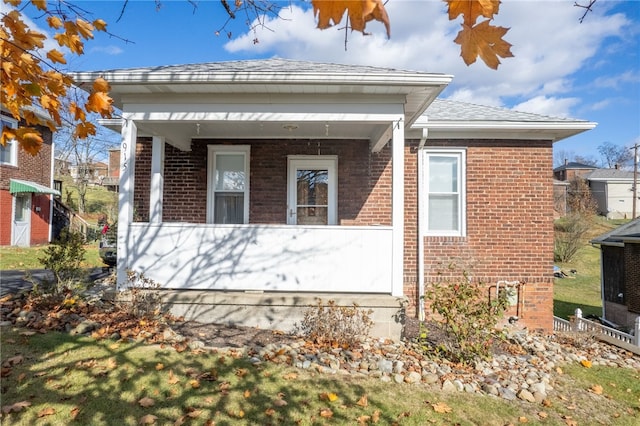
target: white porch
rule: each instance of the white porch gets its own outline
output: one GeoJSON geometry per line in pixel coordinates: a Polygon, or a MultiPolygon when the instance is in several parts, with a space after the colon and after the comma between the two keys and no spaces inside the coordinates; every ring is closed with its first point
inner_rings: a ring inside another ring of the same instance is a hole
{"type": "Polygon", "coordinates": [[[134,223],[129,225],[126,233],[128,257],[123,261],[128,269],[143,273],[166,289],[185,290],[309,292],[393,294],[393,228],[388,226],[300,226],[278,225],[226,225],[175,223],[134,223]]]}

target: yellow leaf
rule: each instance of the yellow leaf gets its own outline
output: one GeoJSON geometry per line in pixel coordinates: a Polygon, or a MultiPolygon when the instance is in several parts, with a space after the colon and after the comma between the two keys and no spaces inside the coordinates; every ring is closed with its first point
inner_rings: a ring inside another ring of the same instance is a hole
{"type": "Polygon", "coordinates": [[[542,419],[546,419],[548,416],[548,414],[546,412],[542,411],[538,413],[538,417],[542,419]]]}
{"type": "Polygon", "coordinates": [[[149,414],[147,414],[139,419],[138,424],[142,425],[146,425],[153,424],[156,422],[157,418],[156,416],[149,414]]]}
{"type": "Polygon", "coordinates": [[[46,11],[47,9],[46,0],[31,0],[31,3],[38,9],[42,11],[46,11]]]}
{"type": "Polygon", "coordinates": [[[96,133],[96,129],[94,124],[90,122],[82,122],[77,125],[74,134],[79,138],[84,139],[91,135],[95,135],[96,133]]]}
{"type": "Polygon", "coordinates": [[[38,412],[38,417],[43,417],[55,414],[56,412],[56,410],[55,409],[51,407],[47,407],[38,412]]]}
{"type": "Polygon", "coordinates": [[[200,387],[200,382],[197,380],[194,379],[189,382],[192,388],[196,389],[200,387]]]}
{"type": "Polygon", "coordinates": [[[443,414],[446,413],[450,413],[452,412],[452,408],[447,405],[446,403],[442,402],[437,402],[439,403],[432,404],[432,407],[435,412],[443,414]]]}
{"type": "Polygon", "coordinates": [[[592,385],[590,389],[593,393],[597,395],[601,395],[603,392],[603,388],[601,385],[595,384],[593,385],[592,385]]]}
{"type": "Polygon", "coordinates": [[[90,94],[87,100],[85,107],[87,111],[99,113],[103,118],[108,118],[111,116],[112,108],[111,104],[113,100],[104,92],[95,92],[90,94]]]}
{"type": "Polygon", "coordinates": [[[47,17],[47,22],[50,27],[55,29],[59,29],[63,27],[63,24],[59,17],[55,16],[51,16],[47,17]]]}
{"type": "Polygon", "coordinates": [[[243,394],[244,398],[249,398],[251,395],[251,391],[249,390],[245,390],[243,394]]]}
{"type": "Polygon", "coordinates": [[[519,423],[528,423],[528,418],[524,416],[520,416],[518,419],[519,423]]]}
{"type": "Polygon", "coordinates": [[[117,363],[115,359],[113,358],[109,358],[107,361],[107,368],[109,369],[113,369],[117,368],[117,363]]]}
{"type": "Polygon", "coordinates": [[[77,30],[83,38],[88,39],[92,39],[93,37],[93,32],[94,28],[92,24],[81,19],[76,19],[76,26],[77,30]]]}
{"type": "Polygon", "coordinates": [[[336,401],[338,399],[338,395],[334,393],[330,393],[324,392],[319,395],[319,397],[320,399],[332,402],[336,401]]]}
{"type": "Polygon", "coordinates": [[[146,408],[154,405],[155,403],[156,402],[152,399],[148,397],[142,397],[138,402],[139,405],[146,408]]]}
{"type": "Polygon", "coordinates": [[[580,362],[583,367],[587,368],[591,368],[592,366],[592,362],[588,360],[583,360],[580,362]]]}
{"type": "Polygon", "coordinates": [[[164,368],[164,364],[162,363],[157,363],[155,367],[156,370],[159,371],[163,370],[164,368]]]}
{"type": "Polygon", "coordinates": [[[107,24],[104,20],[100,19],[97,19],[93,21],[93,25],[97,31],[106,31],[107,24]]]}
{"type": "Polygon", "coordinates": [[[475,62],[478,56],[484,61],[487,66],[493,69],[497,69],[500,63],[498,56],[504,58],[513,56],[510,50],[511,44],[501,39],[509,28],[491,26],[488,19],[472,27],[462,23],[462,29],[458,34],[454,42],[461,46],[461,55],[465,63],[469,65],[475,62]]]}
{"type": "Polygon", "coordinates": [[[51,60],[53,62],[61,63],[62,64],[66,64],[66,60],[63,53],[55,49],[51,49],[47,54],[47,58],[51,60]]]}
{"type": "Polygon", "coordinates": [[[34,129],[30,128],[19,128],[16,132],[17,137],[16,137],[22,149],[33,156],[37,155],[43,143],[43,140],[39,132],[34,129]]]}

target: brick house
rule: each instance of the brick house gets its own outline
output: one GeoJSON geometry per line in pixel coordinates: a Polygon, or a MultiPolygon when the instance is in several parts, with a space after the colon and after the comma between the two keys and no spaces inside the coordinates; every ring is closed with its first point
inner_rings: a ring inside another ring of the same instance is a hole
{"type": "Polygon", "coordinates": [[[515,112],[503,109],[435,99],[452,79],[450,75],[272,59],[79,73],[73,76],[82,88],[99,75],[110,81],[115,105],[122,110],[122,118],[103,122],[122,133],[118,251],[118,286],[126,286],[126,270],[140,271],[166,289],[165,300],[176,312],[196,319],[289,329],[300,315],[300,308],[314,304],[315,297],[374,308],[375,334],[398,336],[402,315],[423,316],[422,292],[426,285],[437,280],[439,264],[460,257],[473,264],[473,279],[495,286],[508,285],[518,293],[509,315],[519,318],[518,325],[547,330],[552,328],[553,270],[553,230],[552,143],[594,127],[595,123],[515,112]]]}
{"type": "Polygon", "coordinates": [[[632,328],[636,320],[640,315],[640,217],[593,239],[591,243],[600,246],[602,275],[601,280],[603,312],[603,317],[607,320],[624,327],[632,328]]]}
{"type": "MultiPolygon", "coordinates": [[[[0,146],[0,246],[14,245],[19,246],[28,246],[49,243],[52,237],[53,196],[61,194],[53,188],[53,157],[52,134],[47,127],[39,127],[44,143],[37,155],[33,156],[20,148],[14,140],[5,146],[0,146]]],[[[2,126],[17,127],[18,122],[2,110],[1,115],[2,126]]]]}

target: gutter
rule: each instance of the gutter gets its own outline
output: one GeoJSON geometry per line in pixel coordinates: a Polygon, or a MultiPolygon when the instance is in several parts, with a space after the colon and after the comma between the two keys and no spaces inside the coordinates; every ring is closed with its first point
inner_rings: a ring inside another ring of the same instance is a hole
{"type": "Polygon", "coordinates": [[[422,128],[422,135],[418,145],[417,172],[418,183],[417,198],[418,220],[417,230],[418,246],[418,282],[419,320],[424,322],[425,318],[424,300],[425,296],[424,268],[425,270],[424,259],[424,237],[422,233],[423,225],[423,215],[421,207],[420,197],[422,192],[423,182],[423,172],[422,174],[423,162],[421,152],[426,142],[428,135],[428,128],[422,128]]]}

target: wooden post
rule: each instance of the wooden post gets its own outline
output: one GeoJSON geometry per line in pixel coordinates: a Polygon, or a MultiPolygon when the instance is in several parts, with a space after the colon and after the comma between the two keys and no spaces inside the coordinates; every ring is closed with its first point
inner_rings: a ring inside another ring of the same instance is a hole
{"type": "Polygon", "coordinates": [[[574,331],[580,331],[581,327],[582,311],[580,308],[576,308],[575,312],[575,316],[574,331]]]}

